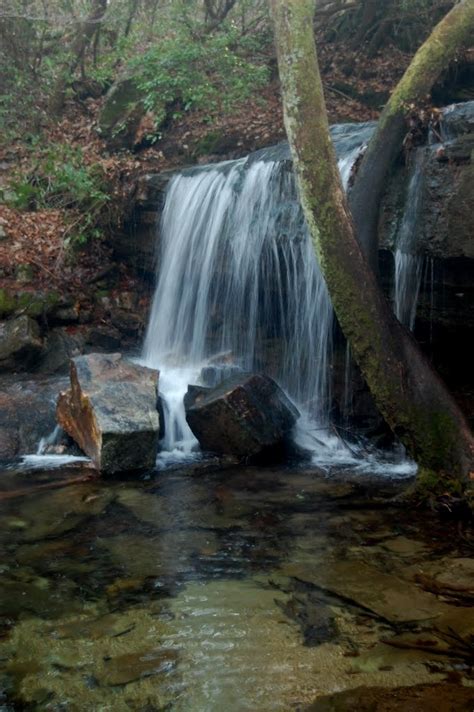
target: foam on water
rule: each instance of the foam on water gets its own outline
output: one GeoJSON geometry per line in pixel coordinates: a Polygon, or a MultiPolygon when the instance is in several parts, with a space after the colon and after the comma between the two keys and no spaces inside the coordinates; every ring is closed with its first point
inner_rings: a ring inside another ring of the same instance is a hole
{"type": "Polygon", "coordinates": [[[23,464],[31,468],[46,469],[50,469],[80,462],[90,462],[90,459],[84,456],[63,455],[53,454],[32,454],[23,456],[21,460],[23,464]]]}

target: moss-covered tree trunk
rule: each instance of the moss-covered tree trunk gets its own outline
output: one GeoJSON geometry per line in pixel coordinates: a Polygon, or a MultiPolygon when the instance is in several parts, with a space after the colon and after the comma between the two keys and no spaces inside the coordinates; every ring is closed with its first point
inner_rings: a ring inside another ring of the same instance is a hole
{"type": "Polygon", "coordinates": [[[405,117],[411,105],[416,106],[425,101],[436,81],[461,49],[471,41],[474,35],[474,0],[461,0],[440,22],[417,52],[404,75],[393,92],[381,115],[378,125],[358,170],[349,200],[357,237],[373,268],[377,268],[378,247],[377,228],[380,203],[386,184],[387,175],[399,152],[407,129],[405,117]]]}
{"type": "Polygon", "coordinates": [[[286,129],[292,153],[301,201],[316,253],[327,284],[337,317],[378,406],[387,422],[420,466],[418,482],[453,489],[462,489],[467,482],[473,463],[474,441],[464,417],[442,382],[433,371],[409,333],[397,320],[380,289],[356,238],[349,210],[341,183],[330,134],[312,27],[314,0],[269,0],[273,17],[286,129]]]}

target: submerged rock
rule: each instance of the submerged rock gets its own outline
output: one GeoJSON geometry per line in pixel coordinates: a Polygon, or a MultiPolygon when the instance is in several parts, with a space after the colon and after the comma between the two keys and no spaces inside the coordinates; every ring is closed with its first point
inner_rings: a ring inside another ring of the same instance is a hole
{"type": "Polygon", "coordinates": [[[262,374],[249,374],[231,377],[213,389],[190,386],[185,397],[186,418],[189,425],[204,450],[241,457],[255,456],[281,445],[284,439],[299,417],[299,413],[284,393],[272,379],[262,374]]]}
{"type": "Polygon", "coordinates": [[[32,366],[41,353],[43,346],[38,324],[28,316],[24,315],[0,324],[0,371],[5,370],[11,370],[19,367],[24,368],[32,366]]]}
{"type": "Polygon", "coordinates": [[[84,452],[91,457],[97,469],[106,474],[148,469],[154,466],[158,449],[159,427],[159,416],[156,408],[159,372],[129,362],[117,354],[92,354],[71,359],[71,389],[60,394],[57,406],[57,419],[62,428],[73,438],[84,452]]]}

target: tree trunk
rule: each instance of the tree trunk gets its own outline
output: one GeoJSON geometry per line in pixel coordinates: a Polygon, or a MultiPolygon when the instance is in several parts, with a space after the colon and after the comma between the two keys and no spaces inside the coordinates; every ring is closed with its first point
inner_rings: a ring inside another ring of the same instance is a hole
{"type": "Polygon", "coordinates": [[[60,71],[49,102],[49,110],[56,117],[60,116],[64,108],[65,97],[68,84],[77,68],[84,60],[85,52],[90,42],[98,30],[107,9],[107,0],[93,0],[91,10],[85,21],[80,23],[72,44],[69,58],[62,67],[60,71]]]}
{"type": "Polygon", "coordinates": [[[474,441],[464,417],[442,382],[433,371],[408,331],[398,322],[380,289],[355,236],[347,201],[342,187],[329,131],[323,91],[312,28],[313,0],[270,0],[274,24],[286,130],[291,149],[302,205],[316,254],[327,284],[337,317],[378,406],[386,421],[420,466],[418,483],[460,491],[466,484],[473,464],[474,441]]]}
{"type": "Polygon", "coordinates": [[[372,267],[377,271],[378,246],[377,227],[380,203],[386,183],[387,175],[400,151],[406,129],[405,116],[411,105],[416,105],[425,100],[441,73],[455,57],[457,52],[472,39],[474,32],[474,0],[461,0],[437,25],[430,36],[416,53],[410,65],[394,91],[381,116],[377,128],[359,167],[349,199],[358,240],[372,267]]]}

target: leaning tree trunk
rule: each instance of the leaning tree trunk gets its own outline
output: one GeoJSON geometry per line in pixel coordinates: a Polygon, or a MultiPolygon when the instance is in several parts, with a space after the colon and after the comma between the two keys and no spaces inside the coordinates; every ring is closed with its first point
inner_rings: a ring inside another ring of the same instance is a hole
{"type": "Polygon", "coordinates": [[[472,39],[474,32],[474,0],[461,0],[439,23],[425,42],[416,53],[410,65],[391,96],[381,115],[378,125],[360,165],[349,198],[351,210],[358,240],[372,267],[377,270],[378,247],[377,228],[380,203],[386,183],[387,175],[400,150],[406,130],[405,116],[412,106],[424,101],[441,73],[455,57],[457,52],[472,39]]]}
{"type": "Polygon", "coordinates": [[[418,482],[459,491],[466,485],[473,462],[474,441],[464,417],[442,382],[432,370],[408,331],[398,322],[381,291],[357,241],[339,174],[329,131],[323,91],[312,28],[313,0],[270,0],[274,24],[286,130],[290,144],[302,205],[312,240],[338,319],[377,404],[386,421],[420,466],[418,482]]]}

